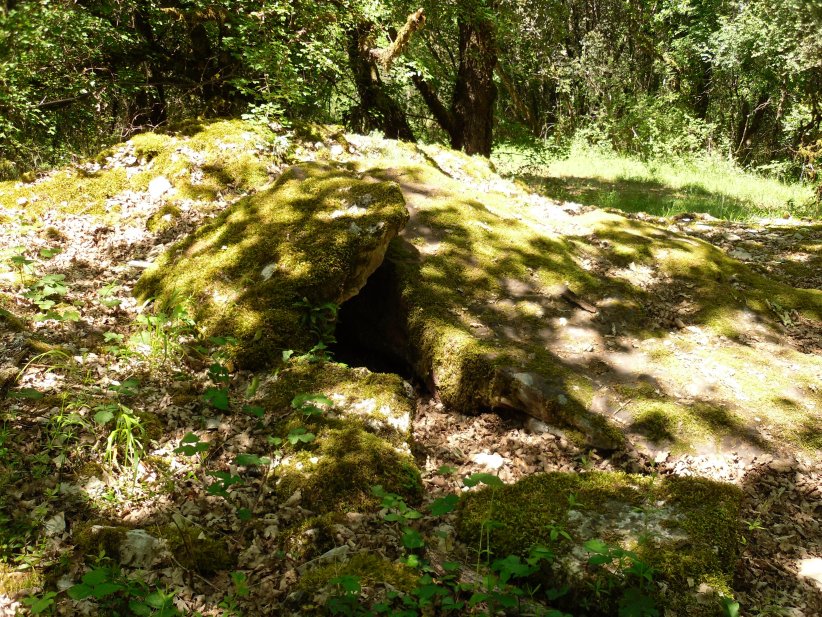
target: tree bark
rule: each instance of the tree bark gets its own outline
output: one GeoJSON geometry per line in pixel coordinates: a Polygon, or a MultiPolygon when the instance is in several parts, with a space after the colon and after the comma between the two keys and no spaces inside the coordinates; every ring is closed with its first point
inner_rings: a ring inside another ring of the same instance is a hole
{"type": "Polygon", "coordinates": [[[353,129],[363,132],[379,130],[388,138],[416,141],[404,111],[400,106],[385,90],[385,86],[380,76],[379,67],[380,55],[370,48],[373,24],[363,22],[347,31],[347,49],[350,67],[352,71],[359,98],[359,104],[351,110],[348,120],[353,129]]]}
{"type": "Polygon", "coordinates": [[[459,20],[459,67],[452,101],[451,112],[453,119],[453,131],[450,133],[452,148],[464,150],[467,154],[478,154],[488,157],[491,152],[493,128],[493,109],[497,93],[493,78],[494,70],[498,60],[495,28],[493,22],[481,18],[471,21],[463,19],[459,20]]]}

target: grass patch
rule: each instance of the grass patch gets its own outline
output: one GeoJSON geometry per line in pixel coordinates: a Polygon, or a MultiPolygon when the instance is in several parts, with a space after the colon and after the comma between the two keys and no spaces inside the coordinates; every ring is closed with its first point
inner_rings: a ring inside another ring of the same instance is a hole
{"type": "Polygon", "coordinates": [[[644,212],[658,216],[669,216],[689,212],[703,212],[720,219],[743,221],[759,218],[778,218],[786,216],[821,216],[820,205],[812,205],[813,189],[808,185],[796,182],[788,183],[744,171],[731,162],[716,156],[704,156],[687,159],[661,160],[642,160],[588,147],[575,147],[566,155],[554,155],[531,148],[505,144],[493,154],[492,159],[501,174],[507,176],[516,175],[532,189],[555,199],[602,207],[611,207],[627,212],[644,212]]]}

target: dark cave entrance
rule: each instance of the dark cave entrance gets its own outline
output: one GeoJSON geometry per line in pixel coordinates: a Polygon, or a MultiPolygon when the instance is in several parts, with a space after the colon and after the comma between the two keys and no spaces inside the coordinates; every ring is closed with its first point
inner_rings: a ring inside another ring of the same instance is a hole
{"type": "Polygon", "coordinates": [[[364,367],[374,372],[398,374],[418,387],[422,385],[414,373],[410,359],[411,355],[403,314],[403,310],[395,266],[387,258],[368,279],[365,285],[356,296],[342,304],[339,310],[335,332],[336,342],[328,347],[335,360],[353,367],[364,367]]]}

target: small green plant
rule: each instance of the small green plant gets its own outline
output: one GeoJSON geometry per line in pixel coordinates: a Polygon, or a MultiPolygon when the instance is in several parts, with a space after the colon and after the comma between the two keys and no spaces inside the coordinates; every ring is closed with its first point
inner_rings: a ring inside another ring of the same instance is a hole
{"type": "Polygon", "coordinates": [[[328,349],[329,345],[334,344],[336,340],[335,331],[339,308],[336,303],[328,302],[316,305],[304,298],[293,305],[302,311],[301,325],[309,330],[315,337],[317,342],[307,354],[310,359],[318,361],[326,361],[331,359],[331,353],[328,349]]]}
{"type": "Polygon", "coordinates": [[[250,593],[246,573],[237,571],[231,573],[232,588],[219,603],[218,607],[224,610],[223,617],[240,617],[242,614],[239,607],[239,600],[248,596],[250,593]]]}
{"type": "Polygon", "coordinates": [[[372,494],[381,499],[381,506],[388,511],[383,515],[383,519],[388,522],[394,522],[399,523],[402,533],[402,542],[405,547],[412,550],[422,548],[424,544],[422,537],[410,524],[413,521],[422,517],[420,512],[408,506],[400,495],[385,491],[381,485],[372,486],[372,494]]]}
{"type": "Polygon", "coordinates": [[[95,407],[94,421],[101,426],[107,426],[113,421],[114,425],[107,438],[104,454],[104,459],[113,469],[129,468],[136,479],[140,462],[144,453],[143,443],[146,431],[141,419],[133,410],[121,402],[121,397],[127,397],[134,396],[138,389],[138,382],[134,380],[126,380],[121,383],[110,386],[117,396],[117,401],[100,404],[95,407]]]}
{"type": "Polygon", "coordinates": [[[67,589],[67,596],[74,600],[90,600],[96,602],[100,614],[115,615],[126,615],[162,617],[177,617],[180,613],[173,604],[174,595],[156,589],[152,590],[147,584],[140,580],[126,576],[116,566],[99,564],[83,575],[81,582],[67,589]]]}
{"type": "Polygon", "coordinates": [[[117,297],[116,292],[121,288],[115,281],[102,287],[97,293],[99,301],[103,306],[110,308],[117,308],[123,301],[117,297]]]}
{"type": "Polygon", "coordinates": [[[622,593],[619,602],[619,617],[657,617],[659,613],[651,593],[655,569],[645,562],[635,553],[617,546],[610,545],[599,539],[593,539],[584,543],[584,547],[591,555],[588,560],[589,567],[599,568],[606,575],[594,582],[596,594],[610,594],[616,589],[621,589],[622,593]]]}
{"type": "Polygon", "coordinates": [[[50,614],[58,593],[53,591],[43,593],[42,595],[32,595],[24,598],[22,602],[24,606],[27,606],[31,614],[35,615],[50,614]]]}
{"type": "Polygon", "coordinates": [[[173,294],[163,306],[153,314],[143,313],[136,318],[138,329],[129,339],[131,346],[148,358],[158,359],[164,363],[168,361],[171,355],[183,352],[182,338],[195,332],[195,323],[189,314],[184,301],[178,294],[173,294]]]}

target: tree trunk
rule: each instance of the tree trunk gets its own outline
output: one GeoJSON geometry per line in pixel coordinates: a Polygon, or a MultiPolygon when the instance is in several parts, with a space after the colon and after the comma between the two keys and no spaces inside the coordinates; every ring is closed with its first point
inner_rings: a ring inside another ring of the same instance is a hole
{"type": "Polygon", "coordinates": [[[396,101],[387,93],[379,72],[378,57],[372,50],[370,46],[372,23],[361,23],[347,32],[348,44],[347,49],[349,61],[360,102],[351,110],[348,120],[353,129],[363,132],[379,130],[388,138],[416,141],[404,111],[396,101]]]}
{"type": "Polygon", "coordinates": [[[493,77],[498,58],[494,23],[489,20],[479,18],[473,21],[466,21],[463,17],[459,23],[459,67],[452,101],[451,114],[453,120],[450,134],[452,148],[464,150],[468,154],[479,154],[490,157],[492,142],[493,118],[493,108],[497,93],[493,77]]]}

